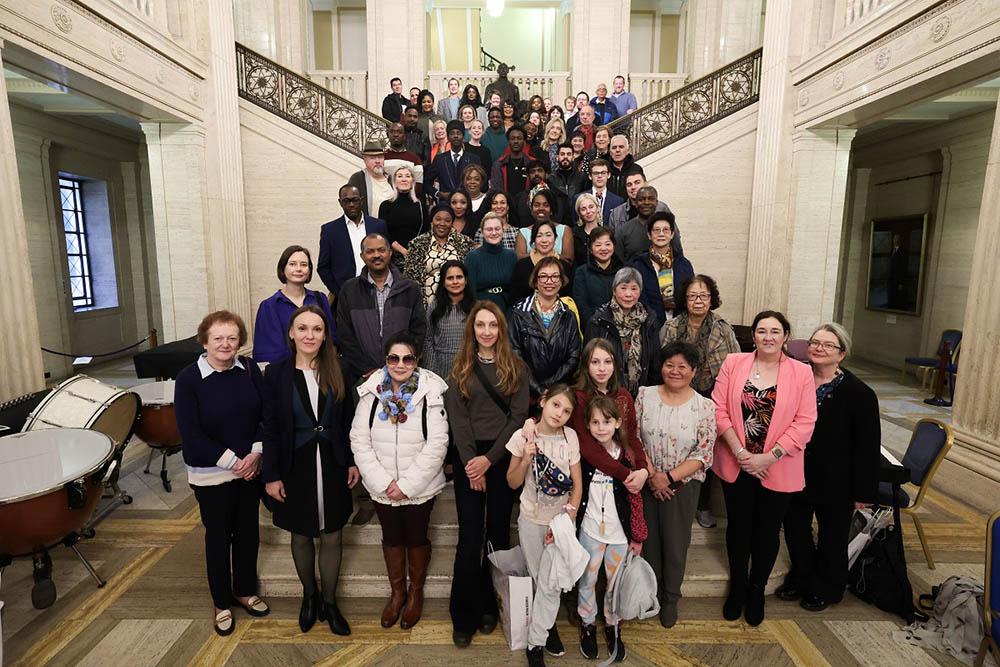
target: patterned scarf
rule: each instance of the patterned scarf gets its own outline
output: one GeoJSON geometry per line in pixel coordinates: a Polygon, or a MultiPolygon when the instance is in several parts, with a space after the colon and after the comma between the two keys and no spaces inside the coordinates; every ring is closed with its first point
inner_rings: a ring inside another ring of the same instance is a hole
{"type": "Polygon", "coordinates": [[[615,298],[611,298],[610,307],[615,325],[622,343],[625,359],[625,381],[626,387],[634,396],[639,384],[639,379],[643,369],[641,361],[642,349],[642,327],[647,317],[647,312],[642,303],[637,303],[627,315],[615,298]]]}
{"type": "Polygon", "coordinates": [[[652,246],[650,246],[649,253],[651,259],[655,262],[663,269],[668,269],[672,268],[672,248],[668,245],[666,253],[662,254],[655,251],[652,246]]]}
{"type": "Polygon", "coordinates": [[[407,413],[413,410],[412,397],[417,389],[419,378],[419,368],[415,368],[412,375],[400,388],[399,392],[393,392],[391,378],[388,372],[388,367],[383,367],[383,380],[375,389],[382,408],[377,417],[382,421],[389,421],[394,424],[399,423],[405,423],[407,419],[407,413]]]}
{"type": "MultiPolygon", "coordinates": [[[[664,305],[665,310],[673,310],[675,306],[675,287],[672,274],[668,282],[664,282],[658,275],[658,285],[664,305]]],[[[662,254],[655,251],[650,245],[649,253],[651,260],[660,266],[658,273],[668,270],[672,270],[672,248],[668,245],[666,253],[662,254]]]]}

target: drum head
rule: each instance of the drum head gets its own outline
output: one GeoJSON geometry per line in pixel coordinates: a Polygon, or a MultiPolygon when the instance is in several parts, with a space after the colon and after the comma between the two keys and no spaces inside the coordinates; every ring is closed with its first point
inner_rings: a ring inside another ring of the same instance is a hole
{"type": "Polygon", "coordinates": [[[23,500],[48,492],[74,480],[86,477],[97,471],[113,457],[115,446],[108,435],[88,429],[50,429],[11,435],[0,440],[0,505],[23,500]]]}
{"type": "Polygon", "coordinates": [[[147,383],[135,386],[130,389],[140,396],[142,405],[166,405],[173,404],[174,398],[175,380],[168,380],[164,381],[147,383]]]}
{"type": "Polygon", "coordinates": [[[141,408],[141,404],[137,394],[130,392],[123,392],[110,403],[96,418],[88,427],[108,435],[114,440],[116,447],[124,445],[131,432],[141,408]]]}

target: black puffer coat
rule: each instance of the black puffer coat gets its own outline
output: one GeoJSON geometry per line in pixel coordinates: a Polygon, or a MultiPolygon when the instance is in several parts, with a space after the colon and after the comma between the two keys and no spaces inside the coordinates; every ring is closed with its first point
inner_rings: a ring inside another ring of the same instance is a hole
{"type": "Polygon", "coordinates": [[[639,386],[650,386],[662,384],[660,349],[656,316],[647,309],[647,316],[642,326],[641,371],[638,386],[630,387],[625,382],[625,354],[621,338],[615,325],[609,302],[599,307],[587,324],[585,332],[585,343],[594,338],[604,338],[611,342],[615,349],[619,368],[619,378],[622,384],[634,397],[639,386]]]}
{"type": "Polygon", "coordinates": [[[531,397],[538,398],[548,388],[557,382],[569,382],[579,363],[582,344],[578,322],[574,313],[562,302],[551,323],[548,333],[533,309],[533,295],[517,303],[510,312],[509,333],[514,351],[524,360],[529,370],[531,397]]]}

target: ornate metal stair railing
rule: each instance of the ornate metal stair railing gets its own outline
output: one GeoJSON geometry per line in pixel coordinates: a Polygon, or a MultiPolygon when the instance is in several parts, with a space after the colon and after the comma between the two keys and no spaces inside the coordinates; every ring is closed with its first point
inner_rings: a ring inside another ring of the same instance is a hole
{"type": "Polygon", "coordinates": [[[241,97],[360,157],[366,142],[372,139],[386,145],[388,124],[386,120],[291,71],[242,45],[236,43],[238,90],[241,97]]]}
{"type": "Polygon", "coordinates": [[[629,136],[632,157],[640,159],[759,100],[762,48],[757,50],[637,110],[628,116],[613,121],[610,125],[614,133],[629,136]]]}

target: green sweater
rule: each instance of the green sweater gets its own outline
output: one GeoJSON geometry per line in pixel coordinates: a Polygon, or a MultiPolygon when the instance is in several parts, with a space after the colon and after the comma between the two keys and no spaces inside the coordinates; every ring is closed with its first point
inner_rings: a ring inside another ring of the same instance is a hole
{"type": "Polygon", "coordinates": [[[468,253],[464,261],[469,274],[470,281],[475,290],[477,300],[486,300],[491,301],[498,305],[507,317],[509,307],[507,301],[507,293],[513,270],[517,260],[515,252],[504,248],[500,245],[484,244],[468,253]]]}
{"type": "Polygon", "coordinates": [[[507,142],[506,131],[502,128],[494,132],[493,130],[487,127],[481,139],[481,144],[489,149],[493,162],[499,160],[506,150],[508,144],[507,142]]]}

